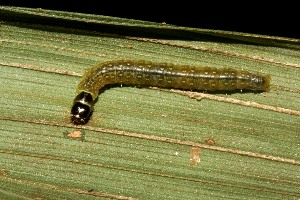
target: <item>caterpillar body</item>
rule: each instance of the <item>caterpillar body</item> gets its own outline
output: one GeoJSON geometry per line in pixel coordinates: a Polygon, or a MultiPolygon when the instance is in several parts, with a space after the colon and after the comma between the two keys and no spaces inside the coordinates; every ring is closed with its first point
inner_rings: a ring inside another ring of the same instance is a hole
{"type": "Polygon", "coordinates": [[[203,91],[229,91],[240,90],[263,91],[268,91],[270,88],[271,75],[265,75],[248,72],[243,70],[239,70],[227,68],[222,69],[209,67],[204,67],[184,65],[176,65],[168,63],[158,63],[141,60],[114,60],[100,63],[86,70],[77,89],[77,94],[71,112],[71,121],[75,124],[83,124],[87,123],[93,111],[94,103],[98,95],[100,89],[107,85],[114,84],[134,85],[145,86],[154,86],[164,88],[168,88],[203,91]]]}

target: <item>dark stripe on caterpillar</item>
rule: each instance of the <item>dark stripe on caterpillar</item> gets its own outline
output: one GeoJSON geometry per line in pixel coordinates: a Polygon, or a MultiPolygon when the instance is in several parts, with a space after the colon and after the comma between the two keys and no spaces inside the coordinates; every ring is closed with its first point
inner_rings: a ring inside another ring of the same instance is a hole
{"type": "Polygon", "coordinates": [[[87,123],[93,111],[94,102],[98,95],[100,89],[107,85],[113,84],[117,84],[145,86],[154,86],[164,88],[168,88],[203,91],[229,91],[240,90],[263,91],[268,91],[270,88],[271,75],[265,75],[239,70],[227,68],[222,69],[207,67],[201,67],[185,65],[176,65],[168,63],[158,63],[141,60],[114,60],[96,64],[96,65],[88,69],[84,74],[81,81],[78,86],[77,93],[71,112],[71,121],[76,124],[83,124],[87,123]]]}

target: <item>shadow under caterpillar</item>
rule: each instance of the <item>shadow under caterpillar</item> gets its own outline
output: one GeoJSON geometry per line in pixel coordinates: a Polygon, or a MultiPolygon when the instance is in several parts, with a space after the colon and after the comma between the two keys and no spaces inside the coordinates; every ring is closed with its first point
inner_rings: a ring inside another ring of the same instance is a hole
{"type": "Polygon", "coordinates": [[[90,68],[85,72],[77,89],[77,94],[71,112],[71,121],[75,124],[83,124],[87,123],[93,111],[94,103],[98,96],[100,88],[101,90],[105,85],[119,84],[145,86],[153,86],[163,88],[168,88],[203,91],[229,91],[240,90],[263,91],[268,91],[270,88],[271,75],[265,75],[239,70],[227,68],[220,69],[208,67],[201,67],[185,65],[178,65],[167,63],[158,63],[141,60],[113,60],[111,61],[101,62],[90,68]]]}

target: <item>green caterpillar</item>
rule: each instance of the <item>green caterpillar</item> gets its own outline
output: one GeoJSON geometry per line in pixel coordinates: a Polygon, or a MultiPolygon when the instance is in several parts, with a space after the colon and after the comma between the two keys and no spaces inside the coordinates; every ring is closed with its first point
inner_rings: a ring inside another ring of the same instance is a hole
{"type": "Polygon", "coordinates": [[[221,69],[208,67],[202,67],[183,65],[176,65],[168,63],[158,63],[141,60],[113,60],[110,61],[99,63],[87,70],[83,76],[81,81],[78,86],[77,93],[71,112],[71,121],[75,124],[83,124],[87,123],[93,111],[94,103],[98,95],[100,89],[107,85],[116,84],[147,86],[152,86],[164,88],[168,88],[203,91],[229,91],[240,90],[263,91],[268,91],[270,88],[271,75],[262,75],[241,70],[237,70],[228,68],[221,69]]]}

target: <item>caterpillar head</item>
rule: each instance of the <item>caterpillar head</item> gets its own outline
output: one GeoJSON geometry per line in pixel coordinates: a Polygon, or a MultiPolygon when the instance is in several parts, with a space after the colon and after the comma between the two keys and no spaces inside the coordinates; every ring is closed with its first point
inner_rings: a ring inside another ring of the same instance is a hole
{"type": "Polygon", "coordinates": [[[74,100],[74,103],[71,110],[71,121],[75,124],[85,124],[88,122],[93,111],[93,106],[94,102],[91,94],[90,93],[82,92],[79,94],[78,94],[74,100]]]}

